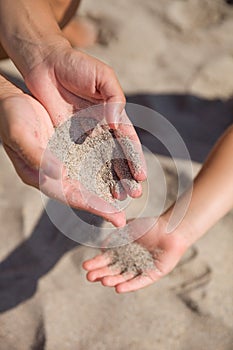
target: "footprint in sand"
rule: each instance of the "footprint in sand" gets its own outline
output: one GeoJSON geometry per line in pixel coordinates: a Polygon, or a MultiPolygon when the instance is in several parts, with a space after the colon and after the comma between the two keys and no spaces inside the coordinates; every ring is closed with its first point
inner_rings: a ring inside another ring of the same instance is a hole
{"type": "Polygon", "coordinates": [[[208,264],[203,262],[199,258],[198,249],[193,245],[186,253],[177,266],[175,270],[171,273],[171,277],[175,278],[176,284],[171,286],[171,289],[181,300],[190,310],[200,315],[204,315],[205,313],[200,304],[200,303],[206,296],[206,287],[211,280],[212,274],[212,270],[208,264]]]}

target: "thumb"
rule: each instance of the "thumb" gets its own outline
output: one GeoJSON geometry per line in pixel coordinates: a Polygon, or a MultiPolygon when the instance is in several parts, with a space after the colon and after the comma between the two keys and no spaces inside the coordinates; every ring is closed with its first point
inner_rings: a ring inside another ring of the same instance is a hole
{"type": "MultiPolygon", "coordinates": [[[[104,219],[110,222],[117,227],[121,227],[126,224],[126,220],[125,213],[119,209],[113,203],[110,203],[96,195],[95,193],[91,192],[85,188],[82,184],[75,181],[73,181],[73,189],[72,192],[70,187],[66,194],[66,199],[69,205],[89,212],[96,215],[100,216],[104,219]]],[[[72,183],[72,181],[70,181],[70,186],[72,183]]]]}
{"type": "Polygon", "coordinates": [[[57,179],[61,178],[63,167],[62,163],[53,155],[51,151],[40,146],[39,142],[29,135],[24,136],[17,145],[14,149],[29,167],[36,170],[43,170],[44,174],[52,178],[57,179]]]}
{"type": "Polygon", "coordinates": [[[118,80],[113,69],[105,65],[104,68],[97,70],[96,83],[97,88],[106,104],[105,107],[105,118],[111,129],[117,129],[119,123],[119,119],[122,112],[125,106],[126,100],[125,96],[118,80]]]}
{"type": "Polygon", "coordinates": [[[113,98],[111,99],[109,99],[104,105],[104,116],[106,121],[110,128],[114,130],[118,129],[119,125],[121,121],[121,116],[125,106],[125,104],[126,103],[117,101],[115,102],[113,98]]]}

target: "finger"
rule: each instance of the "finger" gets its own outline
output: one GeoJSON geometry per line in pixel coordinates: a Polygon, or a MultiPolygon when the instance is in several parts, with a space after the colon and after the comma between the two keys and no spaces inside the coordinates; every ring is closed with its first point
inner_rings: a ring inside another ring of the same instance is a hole
{"type": "Polygon", "coordinates": [[[90,271],[101,268],[105,267],[111,263],[111,259],[110,255],[105,253],[106,254],[100,254],[91,259],[84,261],[83,265],[82,265],[85,270],[90,271]]]}
{"type": "Polygon", "coordinates": [[[110,276],[119,275],[120,271],[120,269],[114,269],[108,266],[92,271],[89,271],[87,275],[87,279],[91,282],[95,282],[93,281],[101,279],[106,276],[110,276]]]}
{"type": "Polygon", "coordinates": [[[9,147],[6,145],[4,145],[4,148],[12,163],[17,173],[24,183],[34,187],[39,188],[39,171],[34,169],[30,168],[18,154],[9,147]]]}
{"type": "Polygon", "coordinates": [[[150,274],[148,271],[146,275],[141,275],[134,278],[126,282],[121,283],[117,285],[116,285],[115,289],[117,293],[123,293],[135,291],[143,288],[152,284],[157,281],[160,277],[156,272],[156,270],[154,271],[150,271],[150,274]]]}
{"type": "Polygon", "coordinates": [[[125,274],[120,274],[112,276],[106,276],[101,279],[101,283],[105,286],[107,286],[112,287],[117,285],[121,283],[123,283],[129,280],[130,280],[136,276],[132,273],[123,273],[125,274]]]}
{"type": "Polygon", "coordinates": [[[64,172],[61,179],[52,179],[47,177],[45,181],[40,184],[41,191],[50,197],[60,201],[71,207],[78,209],[81,209],[102,217],[106,220],[110,222],[117,227],[121,227],[126,224],[126,220],[125,213],[113,205],[107,202],[103,199],[85,189],[80,182],[73,180],[68,179],[64,172]]]}
{"type": "Polygon", "coordinates": [[[140,181],[144,181],[146,178],[146,164],[141,145],[140,141],[133,126],[124,110],[121,115],[121,119],[118,128],[115,132],[115,135],[122,148],[129,165],[130,170],[135,180],[140,181]]]}
{"type": "Polygon", "coordinates": [[[125,213],[103,199],[94,194],[87,190],[77,181],[70,181],[64,180],[63,185],[63,189],[68,206],[69,205],[72,207],[85,210],[89,212],[102,217],[106,220],[110,222],[117,227],[121,227],[126,224],[126,220],[125,213]]]}
{"type": "Polygon", "coordinates": [[[115,182],[111,189],[111,193],[113,197],[114,198],[121,201],[125,200],[127,198],[127,194],[120,180],[116,181],[115,182]]]}
{"type": "Polygon", "coordinates": [[[107,103],[104,106],[104,116],[107,123],[112,130],[114,130],[118,129],[122,112],[125,106],[125,100],[124,102],[120,102],[119,98],[113,97],[109,99],[107,99],[107,103]]]}
{"type": "Polygon", "coordinates": [[[50,150],[46,149],[45,151],[42,149],[41,148],[42,154],[42,159],[41,157],[40,167],[44,174],[50,177],[55,179],[59,179],[61,178],[63,173],[65,170],[64,165],[54,156],[50,150]]]}
{"type": "Polygon", "coordinates": [[[113,162],[114,169],[116,173],[119,178],[122,185],[125,190],[126,193],[133,198],[136,198],[142,195],[142,188],[140,183],[133,179],[129,169],[128,164],[126,159],[114,159],[113,162]]]}
{"type": "Polygon", "coordinates": [[[63,170],[63,167],[59,160],[55,158],[55,157],[48,149],[44,150],[35,140],[29,133],[17,139],[17,142],[12,142],[11,148],[22,158],[29,168],[36,170],[43,169],[44,174],[52,178],[56,179],[60,178],[63,170]]]}
{"type": "Polygon", "coordinates": [[[97,71],[96,83],[96,87],[105,102],[106,102],[105,107],[105,112],[104,116],[111,129],[117,129],[119,124],[119,118],[125,106],[126,101],[125,96],[118,80],[114,72],[110,67],[106,66],[102,66],[102,69],[97,71]]]}
{"type": "MultiPolygon", "coordinates": [[[[110,176],[110,178],[108,174],[107,177],[107,179],[109,187],[109,189],[113,198],[121,201],[125,199],[127,196],[127,194],[114,168],[114,160],[112,160],[105,163],[108,169],[110,176]]],[[[105,176],[101,178],[105,181],[105,176]]]]}
{"type": "Polygon", "coordinates": [[[61,168],[58,160],[49,152],[45,152],[46,142],[53,132],[53,128],[50,120],[48,121],[49,117],[46,111],[39,102],[26,95],[18,95],[11,98],[5,106],[5,112],[7,116],[7,121],[3,128],[5,135],[4,137],[5,143],[10,149],[19,155],[23,162],[29,168],[38,171],[41,167],[45,174],[53,178],[57,178],[60,176],[59,169],[61,168]]]}

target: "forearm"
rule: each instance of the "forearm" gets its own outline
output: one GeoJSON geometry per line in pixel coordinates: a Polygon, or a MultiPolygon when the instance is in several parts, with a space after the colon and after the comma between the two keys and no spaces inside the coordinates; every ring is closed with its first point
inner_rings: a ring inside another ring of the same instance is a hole
{"type": "MultiPolygon", "coordinates": [[[[192,197],[186,213],[180,225],[181,228],[185,228],[183,232],[186,236],[188,245],[190,245],[204,234],[209,229],[233,207],[233,160],[232,156],[233,148],[233,127],[230,127],[220,139],[217,143],[194,181],[192,197]],[[190,227],[190,234],[188,233],[189,229],[190,227]]],[[[173,208],[170,208],[168,212],[164,215],[168,218],[171,214],[173,208]]],[[[180,200],[181,202],[185,198],[185,194],[180,200]]]]}
{"type": "Polygon", "coordinates": [[[35,66],[41,62],[49,53],[54,45],[64,44],[68,44],[61,31],[54,17],[48,1],[44,0],[16,0],[0,0],[0,38],[2,45],[10,57],[24,76],[35,66]]]}

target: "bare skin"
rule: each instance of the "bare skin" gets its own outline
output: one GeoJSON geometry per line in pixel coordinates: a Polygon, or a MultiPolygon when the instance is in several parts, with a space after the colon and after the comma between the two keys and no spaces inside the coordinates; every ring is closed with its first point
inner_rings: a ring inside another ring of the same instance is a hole
{"type": "Polygon", "coordinates": [[[50,0],[50,5],[55,17],[57,22],[62,30],[64,36],[66,37],[73,47],[79,47],[83,48],[88,47],[92,45],[96,42],[98,34],[96,28],[93,23],[92,23],[86,19],[78,17],[74,17],[75,14],[81,3],[81,0],[50,0]]]}
{"type": "MultiPolygon", "coordinates": [[[[79,183],[68,183],[65,171],[60,163],[48,153],[40,165],[41,158],[54,126],[64,121],[73,111],[83,107],[83,103],[89,105],[101,102],[109,102],[118,106],[118,112],[124,108],[125,98],[116,76],[110,67],[95,59],[78,51],[74,51],[59,27],[68,27],[69,18],[56,12],[57,6],[53,8],[52,1],[40,0],[36,1],[28,0],[0,0],[0,39],[2,46],[0,53],[2,57],[10,56],[23,76],[34,97],[24,94],[4,78],[0,76],[0,135],[4,146],[18,174],[25,183],[37,187],[39,183],[39,168],[42,167],[42,190],[47,194],[78,208],[84,209],[102,216],[117,226],[125,225],[124,213],[119,213],[107,203],[94,196],[90,197],[90,204],[82,202],[80,194],[83,190],[79,183]]],[[[146,247],[152,254],[160,250],[161,254],[155,254],[156,271],[148,271],[147,276],[124,276],[120,273],[113,274],[109,268],[109,258],[104,254],[85,262],[83,267],[88,271],[87,278],[91,281],[100,281],[104,285],[113,287],[120,293],[137,290],[153,283],[171,271],[189,246],[202,236],[218,220],[232,208],[233,188],[232,182],[233,170],[231,152],[233,145],[233,132],[231,127],[218,143],[195,180],[193,196],[187,212],[181,224],[171,233],[167,235],[167,226],[172,209],[165,213],[154,226],[138,242],[146,247]]],[[[120,130],[137,143],[140,151],[140,144],[133,128],[131,125],[120,130]]],[[[110,107],[111,113],[107,114],[108,123],[113,129],[118,127],[117,113],[113,113],[110,107]]],[[[133,176],[138,180],[145,180],[145,169],[133,176]]],[[[66,2],[56,0],[62,6],[66,2]]]]}
{"type": "MultiPolygon", "coordinates": [[[[191,201],[186,214],[177,228],[172,233],[167,233],[167,229],[169,220],[173,207],[163,214],[150,230],[136,241],[149,250],[155,259],[155,270],[147,271],[146,275],[136,276],[130,275],[126,276],[110,268],[110,257],[104,253],[84,262],[83,266],[87,273],[87,279],[91,282],[100,281],[102,285],[115,288],[117,293],[122,293],[135,291],[152,284],[170,272],[176,265],[186,250],[196,241],[201,237],[220,219],[233,207],[233,164],[232,160],[233,138],[233,127],[230,127],[220,139],[212,151],[195,180],[191,201]]],[[[140,228],[140,220],[144,220],[143,225],[145,225],[145,220],[151,221],[151,218],[145,219],[134,221],[134,228],[138,226],[138,231],[140,228]]],[[[184,198],[185,194],[180,200],[181,202],[184,198]]]]}
{"type": "MultiPolygon", "coordinates": [[[[75,16],[79,7],[81,3],[81,0],[49,0],[48,2],[50,6],[52,12],[64,36],[70,43],[73,47],[84,48],[91,46],[96,42],[98,34],[96,28],[93,23],[92,23],[86,19],[75,16]]],[[[7,53],[0,43],[0,59],[9,58],[7,53]]]]}
{"type": "Polygon", "coordinates": [[[0,90],[0,135],[3,145],[17,172],[24,183],[42,190],[45,194],[75,208],[83,209],[103,217],[117,226],[122,226],[125,222],[125,218],[124,213],[118,211],[112,206],[96,196],[87,192],[78,182],[72,182],[67,178],[65,170],[53,155],[49,153],[44,153],[49,138],[53,133],[53,125],[50,116],[44,107],[34,98],[24,93],[0,76],[0,86],[5,88],[0,90]],[[88,197],[88,202],[82,199],[88,197]]]}
{"type": "MultiPolygon", "coordinates": [[[[64,121],[75,111],[96,104],[106,104],[105,118],[110,127],[115,130],[119,127],[118,119],[125,105],[125,96],[114,72],[111,67],[92,57],[81,52],[74,50],[63,34],[57,22],[50,3],[45,0],[39,0],[35,2],[31,0],[8,1],[0,0],[0,40],[5,51],[13,61],[21,73],[29,89],[34,97],[27,96],[7,81],[4,77],[0,77],[0,107],[1,111],[0,130],[2,142],[18,174],[25,183],[38,187],[40,162],[53,127],[58,125],[64,121]]],[[[89,204],[85,203],[81,200],[80,191],[85,191],[79,183],[67,184],[65,171],[59,163],[46,154],[42,166],[44,176],[41,189],[46,193],[75,207],[84,209],[102,216],[117,226],[125,225],[125,214],[121,213],[102,200],[88,194],[89,204]]],[[[121,132],[136,142],[143,162],[143,157],[139,140],[133,127],[128,120],[129,126],[121,128],[121,132]]],[[[135,179],[141,181],[146,178],[146,172],[144,168],[138,173],[131,173],[135,179]]],[[[60,21],[67,22],[63,17],[60,21]]]]}

